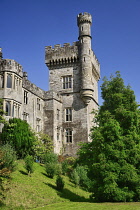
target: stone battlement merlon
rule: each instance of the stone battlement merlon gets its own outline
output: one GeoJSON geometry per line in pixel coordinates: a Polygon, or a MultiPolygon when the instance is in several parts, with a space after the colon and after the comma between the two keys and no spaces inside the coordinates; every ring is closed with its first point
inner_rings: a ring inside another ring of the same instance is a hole
{"type": "Polygon", "coordinates": [[[89,13],[85,12],[84,13],[80,13],[77,17],[77,24],[79,28],[80,23],[85,23],[86,22],[92,24],[92,17],[89,13]]]}
{"type": "Polygon", "coordinates": [[[73,48],[74,46],[78,46],[79,44],[78,40],[77,42],[73,42],[72,46],[70,43],[64,43],[63,46],[60,44],[58,44],[54,45],[54,49],[52,46],[47,46],[45,47],[46,51],[52,51],[63,48],[70,47],[68,48],[73,48]]]}
{"type": "Polygon", "coordinates": [[[46,46],[45,51],[45,62],[47,66],[60,65],[64,64],[69,63],[77,62],[78,58],[78,48],[79,42],[74,42],[73,45],[70,45],[70,43],[64,43],[62,47],[60,44],[55,45],[53,49],[52,46],[46,46]]]}

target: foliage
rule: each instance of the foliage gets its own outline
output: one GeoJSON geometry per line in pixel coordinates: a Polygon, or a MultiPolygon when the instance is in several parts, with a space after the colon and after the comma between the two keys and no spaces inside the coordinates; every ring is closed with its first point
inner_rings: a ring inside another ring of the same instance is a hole
{"type": "Polygon", "coordinates": [[[34,170],[33,171],[33,167],[34,161],[33,156],[29,155],[28,154],[25,158],[25,168],[30,176],[31,172],[32,174],[34,170]]]}
{"type": "Polygon", "coordinates": [[[99,109],[98,113],[95,117],[95,122],[97,126],[92,128],[91,134],[92,142],[88,144],[84,144],[81,148],[79,152],[79,160],[83,165],[87,165],[89,172],[89,176],[92,181],[92,191],[96,201],[120,201],[140,201],[140,133],[140,111],[136,102],[134,93],[129,86],[125,86],[123,80],[118,72],[116,72],[116,77],[111,77],[110,81],[105,78],[103,83],[101,87],[102,92],[103,104],[99,109]]]}
{"type": "Polygon", "coordinates": [[[56,189],[61,191],[62,189],[63,191],[64,185],[64,181],[62,177],[63,176],[58,175],[56,181],[56,189]]]}
{"type": "Polygon", "coordinates": [[[0,146],[0,205],[2,205],[2,201],[5,197],[5,195],[4,190],[5,190],[3,186],[4,178],[9,178],[10,174],[15,170],[16,166],[16,154],[15,152],[10,145],[7,144],[3,146],[0,146]]]}
{"type": "Polygon", "coordinates": [[[11,172],[15,170],[17,164],[16,163],[16,154],[12,147],[10,145],[6,144],[7,145],[0,146],[0,176],[6,176],[11,173],[11,172]]]}
{"type": "Polygon", "coordinates": [[[51,138],[50,138],[48,134],[45,134],[41,132],[40,131],[37,135],[36,141],[34,147],[35,155],[38,161],[42,163],[44,162],[44,154],[50,152],[54,151],[53,150],[53,142],[51,138]]]}
{"type": "Polygon", "coordinates": [[[62,174],[65,175],[70,175],[73,169],[76,162],[76,159],[74,157],[68,156],[59,155],[58,158],[58,162],[61,164],[62,168],[62,174]]]}
{"type": "Polygon", "coordinates": [[[5,113],[3,109],[3,99],[0,98],[0,123],[6,123],[4,116],[3,116],[5,113]]]}
{"type": "Polygon", "coordinates": [[[4,125],[3,130],[2,128],[1,138],[2,144],[6,144],[9,143],[15,150],[17,154],[18,158],[23,158],[28,154],[32,155],[33,153],[33,149],[35,141],[35,135],[32,131],[29,125],[26,121],[20,120],[22,119],[12,118],[14,119],[9,119],[9,123],[4,125]]]}
{"type": "Polygon", "coordinates": [[[76,169],[74,169],[71,174],[71,178],[73,182],[76,186],[79,186],[80,181],[80,177],[76,169]]]}
{"type": "Polygon", "coordinates": [[[52,152],[49,152],[45,154],[45,160],[44,158],[45,162],[45,166],[46,172],[48,177],[53,178],[55,174],[56,175],[58,171],[58,158],[56,154],[52,152]]]}
{"type": "Polygon", "coordinates": [[[84,166],[77,165],[75,169],[72,171],[71,176],[72,179],[76,186],[77,185],[78,185],[82,187],[87,190],[89,190],[91,186],[91,182],[87,175],[87,168],[84,166]]]}

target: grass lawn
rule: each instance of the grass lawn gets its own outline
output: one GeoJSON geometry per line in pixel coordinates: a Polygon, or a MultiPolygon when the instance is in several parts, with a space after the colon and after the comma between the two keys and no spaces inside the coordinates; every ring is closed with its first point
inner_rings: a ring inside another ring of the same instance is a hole
{"type": "Polygon", "coordinates": [[[38,163],[34,163],[34,172],[31,177],[27,175],[24,166],[23,161],[19,161],[17,170],[12,174],[11,178],[12,176],[11,182],[6,185],[7,190],[6,193],[6,197],[3,203],[7,206],[0,207],[0,209],[5,210],[14,210],[31,209],[35,209],[39,210],[44,209],[64,209],[62,210],[72,209],[81,210],[79,209],[108,210],[140,210],[140,203],[90,203],[89,196],[90,194],[77,187],[75,187],[73,183],[69,182],[68,177],[64,177],[65,182],[65,186],[62,192],[57,191],[55,186],[56,186],[55,182],[57,178],[51,179],[46,176],[44,167],[39,165],[38,163]]]}

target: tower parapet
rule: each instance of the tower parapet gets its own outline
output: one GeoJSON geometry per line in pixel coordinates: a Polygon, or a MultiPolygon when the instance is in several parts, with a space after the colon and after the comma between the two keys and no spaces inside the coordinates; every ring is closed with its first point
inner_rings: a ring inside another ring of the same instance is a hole
{"type": "Polygon", "coordinates": [[[81,13],[77,16],[77,20],[78,28],[80,24],[83,23],[87,22],[88,23],[92,24],[92,15],[91,17],[90,13],[84,12],[85,13],[81,13]]]}
{"type": "Polygon", "coordinates": [[[1,71],[9,71],[14,72],[19,75],[22,76],[23,76],[23,69],[21,65],[14,60],[10,59],[3,59],[1,63],[1,71]]]}
{"type": "Polygon", "coordinates": [[[55,45],[53,49],[52,46],[46,46],[45,51],[45,62],[46,64],[50,69],[55,68],[59,65],[64,65],[77,62],[78,60],[78,42],[74,42],[73,45],[71,45],[68,43],[63,44],[63,46],[62,46],[59,44],[55,45]]]}

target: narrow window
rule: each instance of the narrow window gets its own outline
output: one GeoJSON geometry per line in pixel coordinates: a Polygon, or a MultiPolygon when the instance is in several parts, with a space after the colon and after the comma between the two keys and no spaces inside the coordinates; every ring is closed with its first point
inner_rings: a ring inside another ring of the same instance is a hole
{"type": "Polygon", "coordinates": [[[72,143],[72,129],[68,128],[67,127],[65,136],[66,138],[66,143],[72,143]]]}
{"type": "Polygon", "coordinates": [[[15,105],[13,105],[12,112],[12,117],[14,117],[15,111],[15,105]]]}
{"type": "Polygon", "coordinates": [[[41,105],[40,104],[40,100],[41,99],[37,98],[37,109],[40,110],[41,105]]]}
{"type": "Polygon", "coordinates": [[[27,104],[28,102],[28,92],[26,91],[24,91],[24,104],[27,104]]]}
{"type": "Polygon", "coordinates": [[[6,114],[7,116],[11,116],[11,104],[8,100],[6,103],[6,114]]]}
{"type": "Polygon", "coordinates": [[[41,128],[40,123],[41,119],[37,118],[36,121],[36,131],[39,132],[41,131],[41,128]]]}
{"type": "Polygon", "coordinates": [[[63,89],[67,89],[72,87],[72,76],[71,75],[69,76],[64,76],[63,79],[63,89]]]}
{"type": "Polygon", "coordinates": [[[72,121],[72,109],[70,108],[66,108],[65,112],[66,110],[66,121],[72,121]]]}
{"type": "Polygon", "coordinates": [[[85,56],[84,58],[84,63],[85,61],[85,56]]]}
{"type": "Polygon", "coordinates": [[[60,116],[60,111],[61,110],[57,109],[57,120],[59,120],[60,116]]]}
{"type": "Polygon", "coordinates": [[[4,88],[4,77],[1,73],[0,78],[0,88],[4,88]]]}
{"type": "Polygon", "coordinates": [[[12,88],[12,75],[11,74],[7,74],[7,88],[12,88]]]}
{"type": "Polygon", "coordinates": [[[59,131],[60,130],[58,126],[57,129],[57,141],[59,141],[59,134],[60,136],[59,131]]]}

